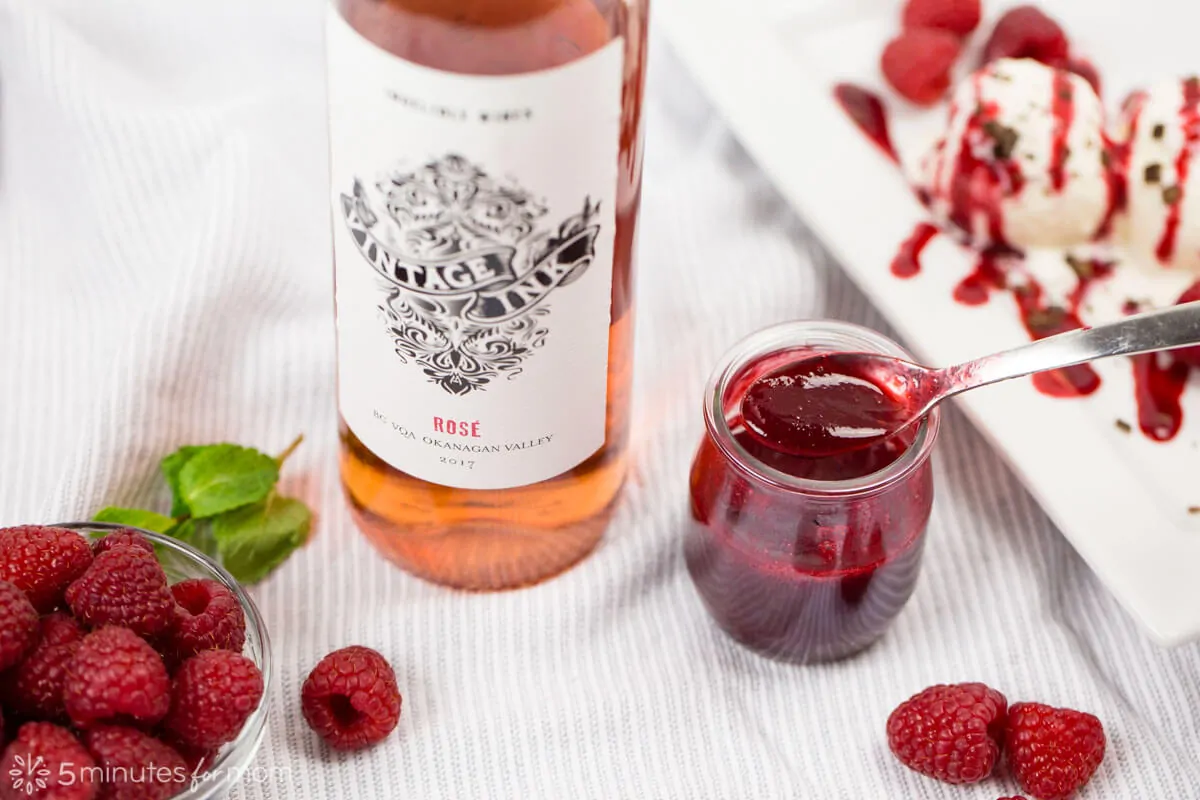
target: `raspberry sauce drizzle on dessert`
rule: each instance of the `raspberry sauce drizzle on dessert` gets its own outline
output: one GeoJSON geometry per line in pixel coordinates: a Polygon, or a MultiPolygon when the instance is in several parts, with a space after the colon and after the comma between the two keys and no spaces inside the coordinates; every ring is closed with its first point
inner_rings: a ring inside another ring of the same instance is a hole
{"type": "Polygon", "coordinates": [[[921,270],[920,258],[925,248],[939,231],[938,227],[930,223],[924,222],[918,224],[911,235],[901,246],[890,267],[892,274],[901,278],[908,278],[916,276],[921,270]]]}
{"type": "Polygon", "coordinates": [[[875,94],[861,87],[847,83],[838,83],[834,89],[834,96],[837,102],[861,131],[891,160],[898,165],[899,159],[891,140],[886,110],[881,99],[875,94]]]}
{"type": "Polygon", "coordinates": [[[1121,140],[1110,138],[1105,134],[1105,145],[1109,158],[1106,174],[1108,191],[1108,204],[1106,214],[1094,237],[1095,241],[1104,241],[1112,235],[1114,222],[1118,214],[1127,207],[1128,197],[1128,173],[1132,142],[1136,136],[1141,114],[1147,95],[1145,91],[1139,90],[1130,93],[1121,104],[1121,112],[1129,121],[1129,129],[1125,138],[1121,140]]]}
{"type": "Polygon", "coordinates": [[[1183,194],[1190,168],[1192,152],[1200,143],[1200,78],[1192,77],[1183,82],[1183,105],[1180,110],[1181,126],[1185,136],[1185,141],[1178,154],[1175,166],[1176,170],[1176,181],[1174,186],[1164,189],[1164,200],[1169,206],[1164,230],[1156,251],[1157,259],[1164,264],[1170,262],[1175,253],[1177,237],[1182,214],[1183,194]]]}
{"type": "Polygon", "coordinates": [[[1069,153],[1067,142],[1074,115],[1074,92],[1069,73],[1063,70],[1056,70],[1054,74],[1051,109],[1054,123],[1050,171],[1052,187],[1060,193],[1065,187],[1067,175],[1065,166],[1069,153]]]}

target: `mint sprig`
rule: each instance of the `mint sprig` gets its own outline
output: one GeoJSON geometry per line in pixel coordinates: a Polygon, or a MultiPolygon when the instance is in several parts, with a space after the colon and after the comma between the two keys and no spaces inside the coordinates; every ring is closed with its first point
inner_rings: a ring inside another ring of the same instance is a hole
{"type": "Polygon", "coordinates": [[[135,526],[163,533],[191,545],[220,561],[239,582],[254,583],[264,578],[308,540],[312,518],[311,511],[299,500],[280,496],[276,490],[282,464],[304,440],[300,436],[277,458],[251,448],[225,443],[182,447],[164,458],[159,468],[173,495],[170,516],[147,510],[109,507],[98,512],[93,520],[135,526]]]}
{"type": "Polygon", "coordinates": [[[153,531],[159,533],[166,534],[176,523],[174,519],[151,511],[114,507],[106,507],[94,515],[93,521],[111,523],[136,527],[153,531]]]}

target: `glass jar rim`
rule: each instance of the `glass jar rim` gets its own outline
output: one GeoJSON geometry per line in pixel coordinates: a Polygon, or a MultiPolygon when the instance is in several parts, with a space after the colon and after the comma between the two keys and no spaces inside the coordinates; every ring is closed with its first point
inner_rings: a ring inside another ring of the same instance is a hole
{"type": "Polygon", "coordinates": [[[913,442],[898,459],[878,471],[856,478],[832,481],[799,478],[774,468],[754,456],[737,442],[729,428],[725,405],[725,396],[731,382],[752,362],[775,353],[799,347],[848,352],[873,352],[913,361],[913,356],[897,343],[879,332],[856,324],[832,320],[799,320],[774,325],[747,336],[726,352],[711,375],[706,388],[704,414],[708,434],[727,461],[754,479],[785,490],[820,496],[838,497],[874,494],[898,482],[929,459],[940,425],[940,409],[935,408],[920,424],[913,442]]]}

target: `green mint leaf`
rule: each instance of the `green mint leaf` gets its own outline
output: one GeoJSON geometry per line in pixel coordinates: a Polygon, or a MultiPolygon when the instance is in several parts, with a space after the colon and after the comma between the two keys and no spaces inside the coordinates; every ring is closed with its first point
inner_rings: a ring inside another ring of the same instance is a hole
{"type": "Polygon", "coordinates": [[[194,520],[190,519],[180,522],[165,533],[170,536],[193,547],[214,560],[218,560],[218,553],[215,541],[212,534],[212,527],[208,520],[194,520]]]}
{"type": "Polygon", "coordinates": [[[256,450],[229,444],[219,444],[200,448],[187,459],[178,472],[179,495],[195,518],[207,518],[265,500],[279,478],[279,466],[275,459],[256,450]]]}
{"type": "Polygon", "coordinates": [[[140,528],[160,533],[165,533],[175,525],[175,520],[171,518],[151,511],[116,507],[107,507],[96,513],[92,521],[112,523],[140,528]]]}
{"type": "Polygon", "coordinates": [[[255,583],[266,576],[307,540],[312,520],[311,512],[301,501],[272,495],[268,499],[250,506],[225,513],[212,520],[213,535],[224,567],[241,583],[255,583]]]}
{"type": "Polygon", "coordinates": [[[206,448],[197,446],[184,446],[164,458],[160,464],[160,469],[172,493],[172,501],[171,516],[178,517],[189,516],[192,512],[182,495],[179,479],[180,472],[185,464],[194,456],[206,448]]]}

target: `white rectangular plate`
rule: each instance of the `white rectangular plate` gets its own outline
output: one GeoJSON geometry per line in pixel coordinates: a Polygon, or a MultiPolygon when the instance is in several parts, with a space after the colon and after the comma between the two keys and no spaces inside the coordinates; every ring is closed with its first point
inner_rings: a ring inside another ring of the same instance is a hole
{"type": "MultiPolygon", "coordinates": [[[[898,29],[901,0],[656,0],[659,19],[672,43],[755,159],[917,354],[929,363],[944,364],[1029,341],[1009,296],[997,295],[984,307],[966,307],[952,301],[953,286],[972,269],[973,257],[941,236],[924,253],[921,276],[906,281],[895,278],[888,269],[899,245],[926,216],[897,168],[860,133],[831,98],[834,84],[845,79],[878,91],[888,102],[897,149],[906,163],[939,127],[945,111],[914,112],[885,90],[877,66],[882,47],[898,29]]],[[[1115,420],[1137,421],[1129,361],[1117,358],[1097,366],[1105,385],[1089,399],[1055,400],[1039,394],[1028,381],[1015,381],[962,397],[961,404],[1107,586],[1156,641],[1169,646],[1200,637],[1200,516],[1190,510],[1200,505],[1200,383],[1185,394],[1185,425],[1174,441],[1164,444],[1118,430],[1115,420]]],[[[1200,6],[1163,0],[1141,0],[1137,16],[1128,13],[1127,0],[1060,0],[1042,4],[1064,24],[1075,48],[1100,66],[1109,110],[1132,88],[1200,70],[1193,39],[1200,24],[1200,6]]],[[[983,32],[1008,3],[987,3],[983,32]]],[[[1186,286],[1191,277],[1175,275],[1166,282],[1186,286]]],[[[1146,293],[1179,293],[1173,285],[1146,293]]]]}

